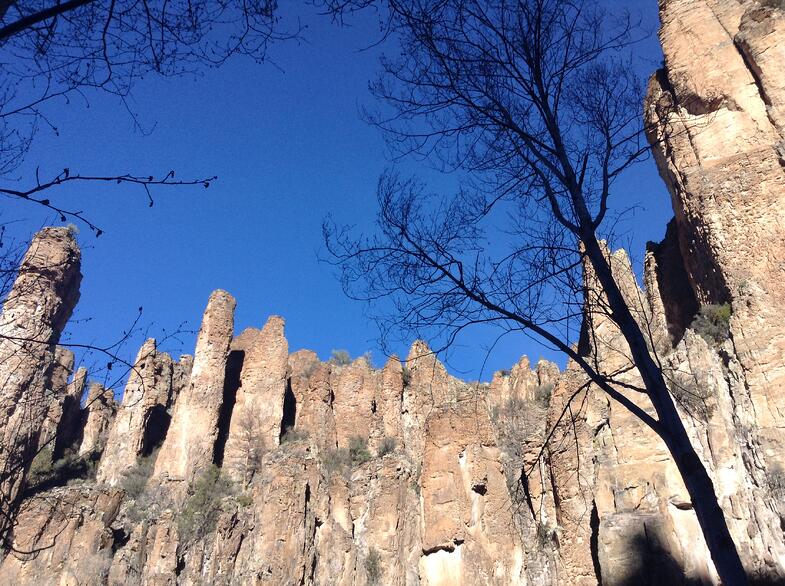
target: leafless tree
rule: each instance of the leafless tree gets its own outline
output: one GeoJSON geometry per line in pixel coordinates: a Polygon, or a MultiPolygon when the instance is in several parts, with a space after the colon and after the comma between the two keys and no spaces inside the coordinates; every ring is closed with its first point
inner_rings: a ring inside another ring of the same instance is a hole
{"type": "Polygon", "coordinates": [[[262,62],[266,57],[269,42],[296,37],[300,27],[285,32],[279,24],[276,0],[220,0],[216,1],[150,0],[34,0],[30,1],[0,0],[0,181],[0,194],[47,208],[63,220],[81,221],[99,236],[102,229],[92,224],[76,203],[57,204],[50,193],[63,184],[77,182],[108,182],[142,186],[152,206],[150,187],[166,185],[209,185],[213,177],[181,180],[171,171],[165,174],[127,173],[107,176],[76,172],[64,161],[61,170],[52,176],[29,178],[19,187],[13,174],[21,165],[38,130],[45,127],[57,133],[57,120],[52,117],[52,102],[68,102],[76,98],[87,100],[98,91],[118,96],[131,113],[127,100],[136,81],[148,75],[173,76],[196,73],[207,67],[218,67],[232,56],[243,55],[262,62]]]}
{"type": "MultiPolygon", "coordinates": [[[[389,27],[401,45],[393,58],[383,59],[383,74],[371,88],[383,106],[371,116],[399,155],[416,155],[463,178],[463,189],[450,199],[431,195],[420,182],[387,172],[378,183],[378,232],[360,236],[329,221],[325,223],[325,243],[342,271],[343,284],[350,295],[370,301],[392,300],[392,312],[381,308],[383,332],[399,329],[441,337],[447,345],[470,324],[493,324],[505,331],[521,331],[564,353],[604,392],[650,427],[665,443],[683,479],[719,575],[725,584],[746,584],[745,574],[710,477],[691,443],[667,385],[651,336],[636,306],[623,296],[622,280],[600,239],[612,231],[612,197],[618,176],[648,153],[642,120],[643,86],[634,74],[629,55],[638,30],[629,16],[615,17],[588,0],[388,0],[389,27]],[[591,335],[579,340],[587,298],[618,327],[642,384],[628,384],[592,359],[591,335]],[[647,399],[656,417],[629,398],[630,393],[647,399]],[[594,296],[586,287],[588,278],[597,283],[599,294],[594,296]]],[[[338,2],[344,9],[363,6],[363,2],[338,2]]]]}
{"type": "Polygon", "coordinates": [[[249,484],[260,467],[265,449],[265,441],[259,414],[250,410],[243,410],[238,419],[236,452],[233,456],[233,464],[240,473],[241,482],[244,487],[249,484]]]}

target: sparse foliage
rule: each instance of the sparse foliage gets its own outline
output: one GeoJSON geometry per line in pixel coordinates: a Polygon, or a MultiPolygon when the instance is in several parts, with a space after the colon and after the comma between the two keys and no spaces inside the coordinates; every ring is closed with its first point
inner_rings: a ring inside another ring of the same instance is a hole
{"type": "MultiPolygon", "coordinates": [[[[249,484],[261,466],[262,460],[266,446],[260,417],[257,412],[246,409],[238,416],[236,452],[233,456],[237,468],[240,472],[244,486],[249,484]]],[[[284,439],[294,431],[290,428],[284,434],[284,439]]]]}
{"type": "Polygon", "coordinates": [[[334,365],[339,366],[345,366],[351,364],[352,361],[351,356],[348,351],[340,349],[332,350],[331,355],[329,362],[334,365]]]}
{"type": "Polygon", "coordinates": [[[308,435],[307,431],[295,428],[296,427],[287,427],[281,437],[281,444],[287,444],[301,441],[307,439],[308,435]]]}
{"type": "Polygon", "coordinates": [[[380,553],[375,548],[371,547],[369,549],[364,562],[364,566],[368,580],[368,586],[374,585],[373,586],[381,584],[381,580],[384,572],[384,570],[380,553]]]}
{"type": "Polygon", "coordinates": [[[548,406],[554,387],[553,383],[544,383],[536,386],[533,392],[533,396],[535,401],[546,407],[548,406]]]}
{"type": "Polygon", "coordinates": [[[776,500],[782,500],[785,496],[785,471],[780,465],[776,464],[770,467],[766,472],[766,479],[769,489],[776,500]]]}
{"type": "Polygon", "coordinates": [[[357,466],[369,461],[372,457],[368,449],[368,440],[361,436],[353,436],[349,438],[349,444],[348,448],[351,461],[353,465],[357,466]]]}
{"type": "Polygon", "coordinates": [[[404,366],[401,371],[403,388],[407,388],[411,384],[412,376],[412,372],[410,368],[404,366]]]}
{"type": "Polygon", "coordinates": [[[234,492],[234,486],[232,482],[222,476],[219,467],[211,465],[193,484],[190,488],[188,497],[180,513],[178,520],[178,527],[181,543],[186,544],[202,539],[215,530],[220,515],[223,509],[223,499],[234,492]]]}
{"type": "Polygon", "coordinates": [[[128,499],[136,499],[141,496],[153,471],[155,461],[156,453],[154,453],[149,456],[140,458],[135,465],[124,474],[121,485],[128,499]]]}
{"type": "Polygon", "coordinates": [[[727,340],[730,334],[730,320],[732,313],[731,307],[729,303],[722,304],[709,304],[701,306],[690,327],[711,345],[718,345],[727,340]]]}
{"type": "Polygon", "coordinates": [[[329,477],[337,473],[340,474],[344,474],[350,469],[352,461],[348,450],[344,448],[340,448],[336,449],[328,450],[322,453],[322,462],[329,477]]]}
{"type": "Polygon", "coordinates": [[[379,444],[377,452],[378,457],[382,457],[386,455],[394,452],[397,446],[395,438],[385,436],[379,444]]]}

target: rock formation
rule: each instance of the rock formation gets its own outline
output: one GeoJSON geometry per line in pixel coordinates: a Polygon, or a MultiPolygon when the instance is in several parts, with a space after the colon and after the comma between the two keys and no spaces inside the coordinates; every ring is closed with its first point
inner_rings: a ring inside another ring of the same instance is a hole
{"type": "MultiPolygon", "coordinates": [[[[4,517],[16,500],[32,456],[37,448],[39,435],[51,403],[46,396],[47,373],[54,377],[55,345],[79,298],[80,270],[80,252],[72,233],[67,228],[46,228],[35,235],[20,265],[18,275],[11,290],[5,300],[0,318],[0,390],[0,464],[0,508],[4,517]]],[[[0,531],[5,527],[5,521],[0,521],[0,531]]]]}
{"type": "MultiPolygon", "coordinates": [[[[68,231],[50,228],[37,236],[23,266],[38,274],[34,300],[10,297],[4,308],[0,352],[5,380],[0,405],[9,415],[1,457],[49,441],[56,469],[68,449],[101,456],[96,476],[27,488],[10,537],[16,551],[42,550],[36,556],[10,552],[0,562],[0,584],[103,584],[508,585],[517,584],[602,585],[719,583],[688,495],[662,440],[638,419],[596,388],[573,362],[562,371],[544,360],[533,366],[526,357],[488,383],[467,383],[452,377],[423,341],[414,342],[405,362],[393,357],[379,370],[365,358],[324,360],[304,349],[290,354],[281,317],[233,336],[234,298],[220,290],[210,297],[193,356],[174,361],[149,339],[140,350],[113,423],[111,394],[93,383],[81,417],[79,405],[87,374],[82,369],[66,384],[74,358],[54,345],[77,296],[79,253],[68,231]],[[16,328],[45,335],[22,356],[9,342],[16,328]],[[27,399],[48,399],[34,411],[35,430],[22,415],[27,399]]],[[[657,163],[671,193],[675,214],[662,242],[647,246],[642,290],[625,251],[607,251],[610,265],[631,308],[649,336],[690,437],[710,475],[749,576],[759,584],[785,581],[785,451],[783,447],[785,366],[785,227],[785,11],[775,3],[752,0],[660,0],[665,67],[652,78],[645,110],[657,163]],[[712,331],[701,325],[709,310],[716,312],[712,331]]],[[[650,411],[623,337],[603,309],[603,293],[586,270],[584,325],[577,351],[615,379],[625,397],[650,411]]],[[[20,493],[24,474],[3,476],[10,495],[20,493]]],[[[15,291],[29,288],[30,271],[21,272],[15,291]]]]}
{"type": "Polygon", "coordinates": [[[114,486],[120,481],[124,473],[136,463],[139,457],[149,456],[163,441],[169,426],[170,414],[176,394],[175,364],[167,353],[158,353],[155,340],[149,339],[143,345],[139,351],[130,374],[117,415],[111,429],[97,474],[98,480],[114,486]]]}
{"type": "Polygon", "coordinates": [[[166,437],[156,460],[154,473],[156,477],[164,476],[169,480],[180,482],[185,486],[213,462],[213,452],[219,432],[218,421],[223,400],[225,376],[233,330],[233,315],[236,303],[233,297],[224,291],[218,290],[210,296],[198,336],[188,387],[179,393],[170,425],[166,437]]]}
{"type": "Polygon", "coordinates": [[[86,457],[92,455],[102,453],[107,441],[108,432],[116,411],[116,404],[114,398],[114,393],[112,389],[106,389],[101,383],[93,382],[89,388],[84,410],[85,415],[82,430],[82,438],[77,455],[86,457]]]}

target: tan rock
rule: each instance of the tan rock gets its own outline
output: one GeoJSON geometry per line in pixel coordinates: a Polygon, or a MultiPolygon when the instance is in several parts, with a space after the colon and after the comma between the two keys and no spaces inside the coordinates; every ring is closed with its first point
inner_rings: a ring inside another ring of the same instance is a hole
{"type": "Polygon", "coordinates": [[[223,457],[223,467],[231,477],[244,483],[249,482],[258,467],[261,453],[278,445],[282,430],[282,419],[284,415],[284,402],[288,381],[288,344],[284,334],[284,320],[277,316],[271,316],[262,330],[247,329],[232,342],[228,385],[239,384],[235,389],[235,397],[223,457]],[[241,366],[238,374],[231,370],[233,356],[241,366]],[[239,378],[233,382],[231,377],[239,374],[239,378]]]}
{"type": "Polygon", "coordinates": [[[376,401],[377,389],[380,383],[380,373],[373,369],[366,358],[361,357],[354,360],[351,364],[343,366],[336,366],[332,368],[330,383],[334,396],[332,407],[335,416],[336,436],[338,446],[343,448],[348,447],[351,437],[359,437],[366,441],[370,436],[373,420],[377,407],[376,401]]]}
{"type": "MultiPolygon", "coordinates": [[[[59,337],[79,298],[80,270],[80,252],[72,233],[67,228],[45,228],[35,235],[20,265],[18,275],[3,305],[0,324],[0,431],[0,509],[6,514],[23,486],[26,471],[38,446],[38,437],[50,406],[45,395],[45,374],[53,359],[59,337]]],[[[0,522],[0,532],[5,531],[6,523],[0,522]]]]}
{"type": "MultiPolygon", "coordinates": [[[[189,386],[179,393],[167,435],[156,460],[154,477],[164,476],[170,480],[183,482],[186,486],[198,474],[213,462],[213,452],[218,433],[218,420],[222,403],[226,366],[233,333],[233,315],[236,303],[233,297],[224,291],[218,290],[210,296],[197,340],[189,386]]],[[[185,485],[180,492],[184,494],[185,485]]]]}
{"type": "Polygon", "coordinates": [[[38,440],[38,450],[47,447],[52,449],[57,433],[57,429],[62,417],[64,403],[68,396],[69,387],[68,383],[74,366],[74,353],[65,348],[58,346],[55,351],[54,358],[45,375],[45,383],[44,396],[48,406],[45,419],[42,424],[38,440]]]}
{"type": "Polygon", "coordinates": [[[13,537],[13,547],[19,553],[8,553],[0,564],[0,584],[33,584],[45,586],[85,584],[91,586],[105,584],[112,558],[112,533],[110,529],[119,509],[121,493],[115,489],[106,491],[83,487],[66,487],[53,490],[45,498],[31,499],[20,513],[13,537]],[[37,552],[33,555],[26,555],[20,552],[37,552]]]}
{"type": "Polygon", "coordinates": [[[501,462],[500,451],[496,445],[494,431],[489,420],[486,406],[467,401],[457,405],[438,408],[429,415],[426,422],[425,449],[421,481],[423,521],[422,556],[419,562],[419,574],[422,585],[461,584],[525,584],[523,543],[512,519],[512,504],[501,462]]]}
{"type": "Polygon", "coordinates": [[[169,354],[157,352],[155,339],[148,339],[139,350],[128,380],[118,412],[111,429],[105,450],[102,456],[97,473],[98,480],[113,486],[119,482],[127,470],[135,464],[139,456],[148,456],[164,439],[170,420],[169,412],[176,392],[174,388],[174,364],[169,354]]]}
{"type": "Polygon", "coordinates": [[[85,405],[83,411],[83,424],[82,439],[78,451],[78,456],[91,457],[97,457],[103,450],[107,440],[110,426],[114,418],[117,409],[113,389],[107,389],[100,383],[94,382],[90,385],[85,405]]]}
{"type": "Polygon", "coordinates": [[[333,392],[331,386],[331,368],[329,364],[320,363],[315,353],[302,354],[308,351],[299,351],[290,356],[290,364],[292,368],[291,385],[297,408],[295,428],[307,434],[320,450],[331,450],[337,448],[335,417],[332,407],[333,401],[333,392]]]}
{"type": "Polygon", "coordinates": [[[68,384],[65,397],[63,401],[55,439],[53,447],[53,459],[60,459],[66,451],[78,449],[78,445],[81,441],[83,426],[81,404],[87,381],[88,370],[84,367],[80,367],[68,384]]]}

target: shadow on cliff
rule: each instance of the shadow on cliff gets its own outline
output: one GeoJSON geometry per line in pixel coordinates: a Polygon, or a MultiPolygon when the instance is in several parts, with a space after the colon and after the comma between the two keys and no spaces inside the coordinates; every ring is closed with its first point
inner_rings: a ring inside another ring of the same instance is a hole
{"type": "MultiPolygon", "coordinates": [[[[681,561],[677,560],[665,546],[649,535],[643,534],[636,534],[627,541],[625,549],[621,557],[614,559],[613,565],[603,564],[600,582],[602,586],[709,586],[714,584],[708,576],[686,571],[681,561]]],[[[758,576],[748,576],[749,586],[785,586],[785,577],[756,575],[758,576]]]]}

